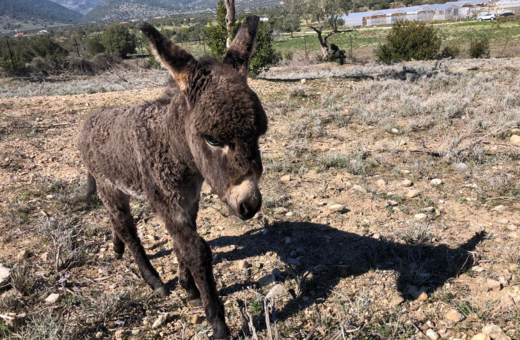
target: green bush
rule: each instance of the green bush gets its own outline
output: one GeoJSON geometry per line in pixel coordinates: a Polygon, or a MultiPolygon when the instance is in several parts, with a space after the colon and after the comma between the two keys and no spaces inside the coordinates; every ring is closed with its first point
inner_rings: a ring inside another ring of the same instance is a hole
{"type": "Polygon", "coordinates": [[[441,51],[439,54],[439,59],[453,59],[459,56],[460,54],[460,50],[458,47],[454,46],[445,46],[441,51]]]}
{"type": "Polygon", "coordinates": [[[22,54],[18,52],[13,53],[13,57],[12,60],[8,51],[4,49],[2,57],[0,61],[0,68],[5,75],[10,76],[22,75],[26,73],[27,69],[26,68],[26,64],[22,54]]]}
{"type": "Polygon", "coordinates": [[[87,39],[85,43],[85,47],[87,52],[90,56],[94,56],[98,54],[103,53],[105,52],[105,48],[101,42],[101,37],[98,35],[87,39]]]}
{"type": "Polygon", "coordinates": [[[40,38],[30,39],[28,47],[30,51],[34,56],[38,57],[54,59],[58,59],[66,57],[70,53],[59,44],[55,41],[47,37],[38,37],[40,38]]]}
{"type": "MultiPolygon", "coordinates": [[[[251,59],[249,74],[254,77],[258,76],[262,72],[268,70],[271,65],[278,63],[280,58],[276,51],[274,47],[274,40],[268,25],[264,22],[260,22],[257,37],[257,43],[254,55],[251,59]]],[[[238,25],[242,24],[240,22],[238,25]]]]}
{"type": "Polygon", "coordinates": [[[293,60],[293,52],[290,50],[285,50],[283,53],[283,60],[285,61],[289,61],[293,60]]]}
{"type": "Polygon", "coordinates": [[[102,36],[101,43],[104,47],[107,53],[115,55],[121,58],[126,58],[128,54],[135,53],[137,44],[136,37],[125,25],[118,24],[114,24],[109,26],[102,36]]]}
{"type": "Polygon", "coordinates": [[[490,56],[490,43],[489,38],[485,37],[481,37],[483,38],[476,39],[472,39],[470,43],[469,53],[468,53],[471,58],[489,58],[490,56]]]}
{"type": "Polygon", "coordinates": [[[390,63],[399,60],[404,60],[408,61],[413,59],[418,60],[427,60],[436,59],[441,45],[442,40],[438,32],[434,27],[425,25],[425,23],[416,21],[398,21],[393,24],[384,44],[380,45],[376,52],[378,59],[385,63],[390,63]]]}
{"type": "Polygon", "coordinates": [[[211,51],[211,55],[220,60],[222,59],[227,49],[226,47],[227,31],[225,19],[226,15],[226,8],[224,4],[223,0],[219,0],[217,4],[216,11],[216,17],[217,19],[215,23],[210,22],[206,27],[206,32],[208,37],[207,42],[208,46],[211,51]]]}

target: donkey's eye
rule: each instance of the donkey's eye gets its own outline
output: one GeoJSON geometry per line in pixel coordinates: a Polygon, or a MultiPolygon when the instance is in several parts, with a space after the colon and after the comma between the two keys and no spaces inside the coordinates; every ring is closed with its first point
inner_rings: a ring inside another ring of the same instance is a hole
{"type": "Polygon", "coordinates": [[[206,141],[210,146],[214,146],[216,147],[221,146],[221,143],[214,138],[206,135],[205,137],[204,137],[206,141]]]}

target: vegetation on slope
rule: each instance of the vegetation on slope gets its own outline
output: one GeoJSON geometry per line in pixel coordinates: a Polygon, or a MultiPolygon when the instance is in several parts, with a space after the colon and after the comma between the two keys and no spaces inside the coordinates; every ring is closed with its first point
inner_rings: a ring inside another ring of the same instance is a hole
{"type": "Polygon", "coordinates": [[[2,0],[0,3],[0,16],[6,16],[15,19],[22,20],[41,19],[63,23],[71,23],[75,22],[83,16],[79,13],[75,12],[51,1],[47,0],[2,0]]]}

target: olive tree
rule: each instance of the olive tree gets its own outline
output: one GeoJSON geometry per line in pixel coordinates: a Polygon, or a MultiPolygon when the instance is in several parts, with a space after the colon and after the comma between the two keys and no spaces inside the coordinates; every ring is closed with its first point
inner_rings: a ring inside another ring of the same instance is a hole
{"type": "Polygon", "coordinates": [[[342,22],[341,16],[347,13],[352,5],[352,0],[290,0],[286,2],[287,10],[292,14],[303,18],[306,26],[316,32],[324,58],[327,59],[330,53],[329,45],[327,40],[333,35],[339,32],[339,28],[342,22]]]}

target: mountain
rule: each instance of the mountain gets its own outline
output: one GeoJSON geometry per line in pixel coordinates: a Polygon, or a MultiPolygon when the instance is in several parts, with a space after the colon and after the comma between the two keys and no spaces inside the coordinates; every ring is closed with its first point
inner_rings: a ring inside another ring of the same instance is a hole
{"type": "MultiPolygon", "coordinates": [[[[217,0],[104,0],[86,14],[82,21],[88,22],[93,21],[120,21],[132,19],[152,18],[154,17],[175,14],[205,12],[212,12],[215,8],[217,0]]],[[[237,0],[236,5],[239,10],[245,9],[266,8],[272,7],[278,5],[283,0],[237,0]]],[[[53,0],[63,2],[78,2],[87,0],[53,0]]]]}
{"type": "Polygon", "coordinates": [[[79,13],[71,10],[49,0],[0,0],[0,17],[3,22],[32,21],[56,23],[74,23],[83,16],[79,13]]]}
{"type": "Polygon", "coordinates": [[[88,13],[90,10],[103,1],[104,0],[51,0],[54,2],[74,11],[84,14],[88,13]]]}

